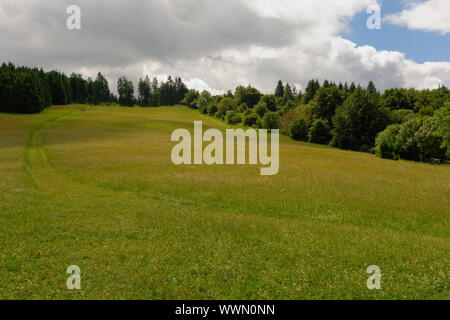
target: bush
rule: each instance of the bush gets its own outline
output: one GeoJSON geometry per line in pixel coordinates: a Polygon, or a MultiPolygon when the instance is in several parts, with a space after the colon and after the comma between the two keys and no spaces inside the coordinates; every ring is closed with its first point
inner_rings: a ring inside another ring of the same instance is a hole
{"type": "Polygon", "coordinates": [[[238,106],[237,111],[240,113],[244,113],[248,111],[252,111],[248,108],[247,104],[243,103],[242,104],[238,106]]]}
{"type": "Polygon", "coordinates": [[[225,116],[228,111],[234,111],[237,107],[237,106],[233,99],[229,98],[225,98],[221,100],[218,106],[217,117],[221,118],[225,116]]]}
{"type": "Polygon", "coordinates": [[[196,100],[196,106],[201,112],[206,114],[209,102],[206,98],[202,97],[201,97],[196,100]]]}
{"type": "Polygon", "coordinates": [[[297,109],[292,109],[287,112],[282,116],[280,118],[280,122],[279,120],[280,126],[280,131],[282,134],[289,135],[291,126],[296,120],[300,118],[301,114],[299,110],[297,109]]]}
{"type": "Polygon", "coordinates": [[[309,142],[314,143],[323,144],[327,144],[330,142],[331,138],[331,128],[329,123],[328,120],[319,119],[319,120],[314,121],[310,129],[309,134],[309,142]]]}
{"type": "Polygon", "coordinates": [[[272,112],[276,112],[277,110],[277,106],[275,98],[273,95],[266,95],[262,97],[261,98],[258,104],[264,104],[268,110],[268,111],[272,112]]]}
{"type": "Polygon", "coordinates": [[[444,142],[444,138],[440,129],[439,123],[436,118],[426,117],[421,119],[408,121],[401,125],[391,125],[386,130],[379,134],[376,140],[376,153],[379,157],[391,159],[396,159],[400,158],[419,161],[420,160],[424,161],[433,158],[446,159],[447,148],[444,142]]]}
{"type": "Polygon", "coordinates": [[[207,112],[209,116],[214,116],[218,112],[218,108],[216,104],[214,103],[212,103],[208,105],[207,112]]]}
{"type": "Polygon", "coordinates": [[[420,160],[420,152],[415,135],[420,128],[420,121],[416,120],[411,120],[402,124],[397,135],[396,140],[399,154],[402,159],[414,160],[416,161],[420,160]]]}
{"type": "Polygon", "coordinates": [[[240,115],[234,111],[228,111],[225,118],[227,123],[230,124],[237,124],[242,122],[242,119],[240,115]]]}
{"type": "Polygon", "coordinates": [[[437,123],[432,117],[427,117],[423,119],[422,125],[415,135],[415,139],[421,154],[421,160],[428,160],[431,158],[445,159],[446,155],[446,149],[443,148],[443,140],[438,131],[438,127],[437,123]]]}
{"type": "Polygon", "coordinates": [[[265,129],[279,129],[279,117],[277,113],[269,112],[265,114],[263,119],[262,120],[262,127],[265,129]]]}
{"type": "Polygon", "coordinates": [[[376,140],[376,144],[375,151],[376,155],[381,158],[388,159],[398,160],[400,158],[398,148],[397,141],[397,137],[401,127],[399,124],[389,126],[385,131],[384,131],[379,134],[376,140]]]}
{"type": "Polygon", "coordinates": [[[383,140],[376,150],[376,155],[381,158],[386,159],[399,160],[399,156],[397,153],[396,147],[390,142],[386,140],[383,140]]]}
{"type": "Polygon", "coordinates": [[[450,160],[450,101],[445,104],[445,106],[435,112],[434,119],[437,124],[437,130],[438,134],[443,138],[443,142],[441,147],[446,151],[446,158],[450,160]]]}
{"type": "Polygon", "coordinates": [[[284,115],[292,110],[296,108],[296,104],[292,101],[288,101],[284,107],[280,110],[283,115],[284,115]]]}
{"type": "Polygon", "coordinates": [[[298,141],[308,141],[308,126],[306,120],[302,118],[300,118],[293,123],[290,128],[290,137],[295,140],[298,141]]]}
{"type": "Polygon", "coordinates": [[[255,112],[262,118],[264,117],[267,112],[269,112],[269,111],[265,103],[258,103],[258,104],[255,109],[255,112]]]}
{"type": "Polygon", "coordinates": [[[190,108],[195,109],[197,106],[197,100],[199,96],[199,95],[198,91],[194,90],[189,90],[186,94],[184,98],[181,102],[181,104],[188,106],[190,108]]]}
{"type": "Polygon", "coordinates": [[[244,118],[244,125],[251,127],[252,127],[257,124],[257,123],[260,119],[260,118],[257,114],[253,113],[248,115],[244,118]]]}

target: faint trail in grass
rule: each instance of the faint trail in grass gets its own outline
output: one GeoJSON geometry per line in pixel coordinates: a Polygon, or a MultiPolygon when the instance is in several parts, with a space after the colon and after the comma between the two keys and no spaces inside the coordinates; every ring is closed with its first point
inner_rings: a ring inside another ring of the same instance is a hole
{"type": "Polygon", "coordinates": [[[180,207],[184,205],[190,205],[194,207],[195,203],[191,203],[188,199],[181,201],[178,197],[161,194],[152,194],[122,190],[98,184],[93,185],[91,184],[66,174],[51,164],[47,155],[44,149],[43,134],[46,129],[59,122],[80,114],[80,108],[69,112],[63,115],[50,118],[35,127],[31,132],[25,154],[25,168],[30,175],[36,188],[50,195],[65,196],[69,194],[73,197],[82,197],[92,192],[106,194],[110,195],[120,193],[125,193],[138,199],[143,199],[169,202],[171,207],[180,207]]]}
{"type": "Polygon", "coordinates": [[[57,172],[50,164],[43,147],[43,138],[42,134],[45,129],[58,122],[80,113],[79,109],[72,110],[62,116],[54,117],[46,120],[36,127],[31,132],[25,154],[25,168],[31,176],[37,189],[46,189],[46,187],[62,187],[67,186],[67,182],[62,175],[57,172]]]}

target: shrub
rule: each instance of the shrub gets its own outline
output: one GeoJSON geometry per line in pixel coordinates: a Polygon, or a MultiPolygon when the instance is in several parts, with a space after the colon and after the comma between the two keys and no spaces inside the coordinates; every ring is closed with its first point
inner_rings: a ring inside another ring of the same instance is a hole
{"type": "Polygon", "coordinates": [[[215,103],[211,103],[208,105],[207,112],[209,116],[213,116],[217,113],[218,109],[217,105],[215,103]]]}
{"type": "Polygon", "coordinates": [[[283,115],[296,108],[296,104],[292,101],[288,101],[284,107],[280,110],[283,115]]]}
{"type": "Polygon", "coordinates": [[[445,106],[435,112],[434,119],[437,124],[437,130],[438,134],[443,138],[443,142],[441,147],[446,151],[446,158],[450,160],[450,101],[445,104],[445,106]]]}
{"type": "Polygon", "coordinates": [[[422,160],[427,160],[433,158],[445,159],[446,155],[446,149],[442,148],[443,144],[443,140],[438,131],[438,127],[437,123],[432,117],[427,117],[423,119],[422,125],[419,130],[415,134],[415,140],[417,141],[417,145],[420,151],[422,160]]]}
{"type": "Polygon", "coordinates": [[[276,112],[277,110],[277,106],[275,98],[273,95],[266,95],[262,97],[261,98],[258,104],[264,104],[269,111],[272,112],[276,112]]]}
{"type": "Polygon", "coordinates": [[[416,120],[410,120],[401,125],[398,133],[396,138],[398,149],[399,154],[402,159],[415,160],[417,161],[420,160],[420,152],[415,135],[420,128],[420,121],[416,120]]]}
{"type": "Polygon", "coordinates": [[[228,111],[225,118],[227,123],[230,124],[237,124],[242,122],[242,119],[240,115],[234,111],[228,111]]]}
{"type": "Polygon", "coordinates": [[[270,111],[268,109],[266,105],[267,104],[262,103],[258,103],[258,104],[255,109],[255,111],[262,119],[266,113],[270,111]]]}
{"type": "Polygon", "coordinates": [[[387,140],[383,140],[380,144],[376,149],[376,155],[381,158],[386,159],[399,160],[399,156],[396,149],[396,146],[391,143],[391,142],[387,140]]]}
{"type": "Polygon", "coordinates": [[[323,144],[327,144],[330,142],[331,138],[331,128],[329,123],[328,120],[319,119],[315,121],[314,121],[310,129],[309,134],[309,142],[314,143],[323,144]]]}
{"type": "Polygon", "coordinates": [[[279,129],[279,117],[277,113],[271,112],[269,112],[265,114],[263,119],[262,120],[262,127],[265,129],[279,129]]]}
{"type": "Polygon", "coordinates": [[[397,137],[401,127],[401,126],[397,124],[395,125],[390,125],[387,129],[380,133],[376,139],[376,143],[375,152],[378,157],[386,159],[390,159],[397,160],[400,158],[398,148],[397,141],[397,137]]]}
{"type": "Polygon", "coordinates": [[[237,111],[240,113],[244,113],[248,111],[250,111],[251,113],[251,111],[248,107],[246,103],[242,103],[242,104],[238,106],[237,111]]]}
{"type": "Polygon", "coordinates": [[[207,110],[209,101],[204,97],[200,97],[196,102],[196,105],[199,110],[203,113],[207,113],[207,110]]]}
{"type": "Polygon", "coordinates": [[[181,102],[181,104],[188,106],[190,108],[195,109],[198,105],[197,100],[199,96],[199,95],[198,91],[194,90],[189,90],[186,94],[184,98],[181,102]]]}
{"type": "Polygon", "coordinates": [[[257,123],[260,119],[260,117],[255,113],[254,113],[247,115],[244,119],[244,125],[251,127],[252,127],[257,124],[257,123]]]}
{"type": "Polygon", "coordinates": [[[298,141],[308,141],[308,126],[306,120],[302,118],[300,118],[293,123],[290,128],[290,137],[295,140],[298,141]]]}
{"type": "Polygon", "coordinates": [[[237,108],[236,104],[233,99],[229,98],[225,98],[221,100],[218,106],[217,117],[221,118],[225,116],[228,111],[233,111],[237,108]]]}
{"type": "Polygon", "coordinates": [[[297,109],[292,109],[287,112],[282,116],[280,118],[280,122],[279,120],[280,126],[280,132],[283,134],[289,135],[290,131],[289,131],[291,126],[296,120],[300,118],[301,114],[299,110],[297,109]]]}

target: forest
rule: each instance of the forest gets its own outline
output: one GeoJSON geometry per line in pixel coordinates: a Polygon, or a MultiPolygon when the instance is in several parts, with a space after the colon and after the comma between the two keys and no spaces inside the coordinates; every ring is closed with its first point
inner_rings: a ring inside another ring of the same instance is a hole
{"type": "Polygon", "coordinates": [[[213,96],[207,91],[201,92],[187,88],[180,77],[169,77],[165,83],[148,77],[140,79],[135,92],[134,84],[125,77],[118,78],[117,87],[118,96],[111,93],[107,79],[99,72],[95,80],[73,73],[69,76],[57,71],[46,72],[41,68],[18,67],[11,63],[3,63],[0,69],[0,112],[11,113],[38,113],[52,105],[84,104],[152,107],[182,104],[233,125],[243,125],[256,128],[276,129],[295,140],[332,146],[341,149],[375,153],[379,157],[396,160],[433,161],[443,163],[450,158],[450,91],[445,85],[435,89],[391,88],[381,93],[371,80],[365,87],[358,84],[338,83],[326,80],[321,84],[317,79],[309,80],[304,92],[279,80],[272,94],[264,94],[252,86],[238,86],[234,91],[230,90],[225,94],[213,96]]]}

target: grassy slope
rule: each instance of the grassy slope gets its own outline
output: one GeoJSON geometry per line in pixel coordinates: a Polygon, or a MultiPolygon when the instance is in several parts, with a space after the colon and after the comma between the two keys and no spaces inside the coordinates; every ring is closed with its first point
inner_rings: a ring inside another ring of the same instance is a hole
{"type": "Polygon", "coordinates": [[[292,142],[282,137],[280,155],[280,173],[272,178],[259,176],[259,166],[174,166],[171,162],[170,132],[181,127],[192,129],[194,120],[204,120],[204,126],[225,128],[223,123],[181,107],[152,109],[92,108],[82,114],[77,106],[50,108],[38,116],[0,115],[0,298],[147,299],[216,299],[393,298],[449,298],[449,274],[450,238],[449,217],[450,167],[382,160],[369,155],[292,142]],[[379,265],[383,272],[383,291],[367,291],[365,269],[372,264],[379,265]],[[69,292],[65,286],[67,267],[73,264],[80,266],[83,272],[81,292],[69,292]]]}

